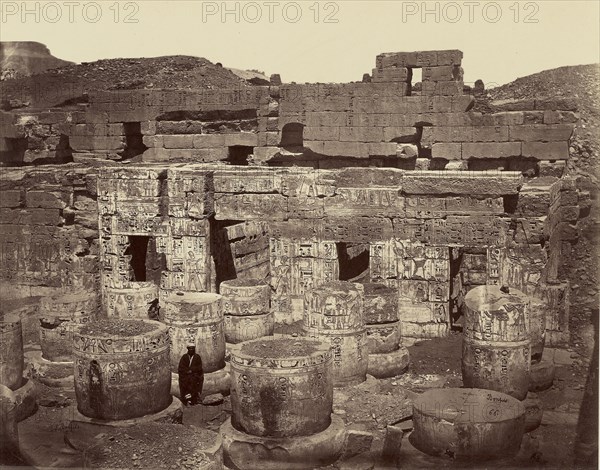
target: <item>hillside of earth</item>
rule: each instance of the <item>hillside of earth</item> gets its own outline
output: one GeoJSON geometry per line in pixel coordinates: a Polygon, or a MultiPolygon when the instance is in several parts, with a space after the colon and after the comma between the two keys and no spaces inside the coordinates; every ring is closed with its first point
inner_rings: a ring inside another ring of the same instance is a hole
{"type": "MultiPolygon", "coordinates": [[[[246,79],[219,64],[214,64],[203,57],[179,56],[166,56],[151,58],[131,58],[107,59],[64,66],[50,69],[26,77],[8,78],[0,81],[1,109],[6,110],[22,108],[38,108],[63,107],[87,101],[87,93],[98,91],[146,89],[196,90],[231,89],[252,86],[252,81],[246,79]]],[[[257,74],[249,74],[253,77],[257,74]]]]}
{"type": "Polygon", "coordinates": [[[18,78],[23,78],[32,75],[42,73],[47,70],[67,66],[74,63],[54,57],[45,45],[39,42],[25,41],[20,42],[14,41],[5,41],[0,43],[0,75],[2,80],[18,78]]]}

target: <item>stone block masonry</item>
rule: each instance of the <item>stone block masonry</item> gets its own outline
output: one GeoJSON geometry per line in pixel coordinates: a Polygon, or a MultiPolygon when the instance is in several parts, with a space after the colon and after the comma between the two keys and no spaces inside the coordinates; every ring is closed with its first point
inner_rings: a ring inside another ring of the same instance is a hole
{"type": "Polygon", "coordinates": [[[70,167],[47,167],[43,170],[29,169],[24,170],[3,169],[0,175],[0,228],[0,276],[3,283],[20,286],[32,295],[43,295],[57,289],[67,292],[73,289],[92,290],[97,289],[98,261],[98,225],[94,171],[81,166],[70,167]]]}
{"type": "Polygon", "coordinates": [[[309,158],[313,165],[324,168],[347,163],[351,160],[386,160],[394,166],[417,166],[415,161],[400,163],[398,144],[413,143],[419,146],[419,169],[439,168],[455,160],[464,160],[469,169],[508,169],[517,160],[523,160],[536,172],[547,162],[568,159],[568,143],[576,118],[568,103],[535,101],[523,103],[519,110],[484,114],[469,111],[476,101],[463,91],[462,51],[451,50],[389,53],[378,55],[371,82],[336,84],[287,84],[207,91],[141,90],[90,93],[89,104],[77,111],[56,111],[2,116],[5,155],[26,163],[87,158],[122,160],[138,154],[145,162],[180,162],[185,163],[248,162],[251,154],[256,162],[266,163],[281,158],[281,151],[294,146],[298,160],[309,158]],[[422,69],[421,89],[417,92],[411,82],[414,69],[422,69]],[[570,109],[556,110],[551,107],[562,105],[570,109]],[[16,149],[20,146],[25,148],[22,156],[16,149]]]}
{"type": "Polygon", "coordinates": [[[87,103],[70,108],[0,112],[0,160],[7,167],[0,177],[1,279],[13,292],[42,293],[49,288],[94,290],[100,286],[112,316],[156,316],[155,302],[161,294],[215,292],[219,283],[232,279],[267,280],[271,290],[271,308],[275,321],[288,323],[302,319],[304,296],[321,282],[355,279],[383,283],[407,300],[399,307],[402,335],[419,338],[446,335],[459,312],[466,289],[485,284],[508,284],[549,304],[549,343],[568,337],[568,310],[554,286],[562,285],[559,273],[569,245],[577,240],[578,220],[587,199],[563,173],[569,158],[569,141],[578,118],[568,100],[534,100],[497,106],[491,114],[472,111],[476,101],[463,88],[462,51],[390,52],[377,56],[370,81],[338,84],[282,84],[223,90],[139,90],[91,92],[87,103]],[[420,91],[413,81],[416,68],[423,72],[420,91]],[[43,173],[33,166],[44,164],[43,173]]]}

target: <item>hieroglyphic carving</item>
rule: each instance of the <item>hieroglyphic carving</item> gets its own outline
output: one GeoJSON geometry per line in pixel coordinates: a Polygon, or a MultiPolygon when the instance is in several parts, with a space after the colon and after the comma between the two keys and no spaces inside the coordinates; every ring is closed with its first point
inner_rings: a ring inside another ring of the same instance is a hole
{"type": "Polygon", "coordinates": [[[377,282],[386,279],[393,279],[398,277],[398,267],[399,261],[397,257],[397,251],[395,246],[396,242],[393,240],[387,240],[389,241],[370,243],[370,278],[372,282],[377,282]]]}
{"type": "Polygon", "coordinates": [[[327,200],[325,207],[325,214],[328,216],[338,217],[343,216],[361,216],[367,214],[374,216],[400,216],[404,214],[405,203],[399,189],[391,188],[355,188],[341,187],[336,190],[336,196],[327,200]]]}
{"type": "Polygon", "coordinates": [[[406,299],[409,299],[416,303],[420,303],[425,302],[429,300],[429,282],[422,280],[407,279],[403,279],[399,281],[399,292],[400,296],[406,299]]]}
{"type": "Polygon", "coordinates": [[[73,350],[90,355],[99,355],[134,352],[149,351],[165,351],[169,349],[169,338],[167,326],[166,326],[159,331],[146,335],[130,337],[95,337],[81,334],[75,331],[73,335],[73,350]]]}
{"type": "Polygon", "coordinates": [[[304,328],[318,330],[334,330],[351,331],[364,329],[364,314],[363,303],[364,288],[360,285],[340,281],[322,284],[305,295],[304,310],[304,328]]]}
{"type": "Polygon", "coordinates": [[[501,270],[502,270],[501,264],[503,251],[500,247],[491,247],[487,249],[487,284],[496,285],[500,283],[501,270]]]}
{"type": "Polygon", "coordinates": [[[429,283],[429,300],[436,302],[443,302],[448,301],[449,297],[449,282],[431,281],[429,283]]]}

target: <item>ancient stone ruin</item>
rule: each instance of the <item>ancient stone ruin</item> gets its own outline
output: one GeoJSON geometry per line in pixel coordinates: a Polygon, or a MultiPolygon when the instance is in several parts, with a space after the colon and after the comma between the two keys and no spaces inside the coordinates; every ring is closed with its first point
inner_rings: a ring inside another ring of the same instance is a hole
{"type": "MultiPolygon", "coordinates": [[[[231,409],[219,435],[204,436],[211,453],[204,468],[285,468],[311,468],[356,456],[348,450],[370,442],[365,431],[349,428],[335,411],[333,390],[366,387],[373,378],[400,380],[410,367],[409,347],[418,341],[445,338],[458,331],[464,336],[462,367],[463,389],[440,389],[413,399],[411,445],[431,455],[496,458],[517,454],[523,433],[539,426],[542,414],[537,393],[553,385],[554,364],[543,348],[565,346],[569,339],[569,284],[560,273],[571,244],[578,239],[577,223],[590,201],[565,172],[576,115],[567,100],[531,100],[488,111],[464,88],[460,50],[382,53],[364,81],[341,84],[285,84],[273,77],[271,84],[234,89],[89,91],[84,102],[55,103],[56,108],[25,108],[0,113],[0,240],[2,296],[16,303],[2,316],[2,384],[17,394],[27,373],[46,387],[75,388],[77,422],[116,426],[187,422],[177,391],[177,364],[188,343],[195,344],[206,371],[202,398],[230,395],[231,409]],[[476,401],[476,414],[467,417],[462,408],[434,410],[432,403],[454,404],[468,393],[476,401]],[[447,431],[431,424],[440,416],[457,427],[447,431]],[[502,419],[485,414],[487,400],[493,400],[502,419]],[[414,69],[422,69],[421,87],[412,84],[414,69]],[[482,438],[455,442],[461,432],[482,438]]],[[[402,429],[389,423],[382,459],[401,462],[402,429]]],[[[96,447],[85,459],[99,467],[109,461],[96,447]]]]}

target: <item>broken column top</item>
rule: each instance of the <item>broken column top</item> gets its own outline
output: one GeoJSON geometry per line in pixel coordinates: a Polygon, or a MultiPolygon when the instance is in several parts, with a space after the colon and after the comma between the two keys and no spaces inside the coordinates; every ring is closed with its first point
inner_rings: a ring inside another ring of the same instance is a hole
{"type": "Polygon", "coordinates": [[[245,342],[241,345],[237,345],[231,349],[231,363],[260,368],[277,369],[295,368],[330,362],[332,358],[332,352],[329,344],[325,341],[311,339],[288,337],[283,336],[270,338],[265,337],[245,342]]]}
{"type": "Polygon", "coordinates": [[[451,388],[430,390],[418,396],[414,402],[414,409],[421,414],[433,416],[440,420],[445,420],[451,423],[497,423],[514,420],[523,414],[525,410],[524,406],[520,401],[513,397],[496,391],[470,388],[451,388]]]}
{"type": "Polygon", "coordinates": [[[506,292],[496,285],[479,286],[470,290],[465,297],[465,304],[470,310],[479,312],[484,311],[493,312],[503,309],[507,305],[523,305],[528,303],[528,299],[526,295],[517,289],[510,289],[510,292],[506,292]]]}

